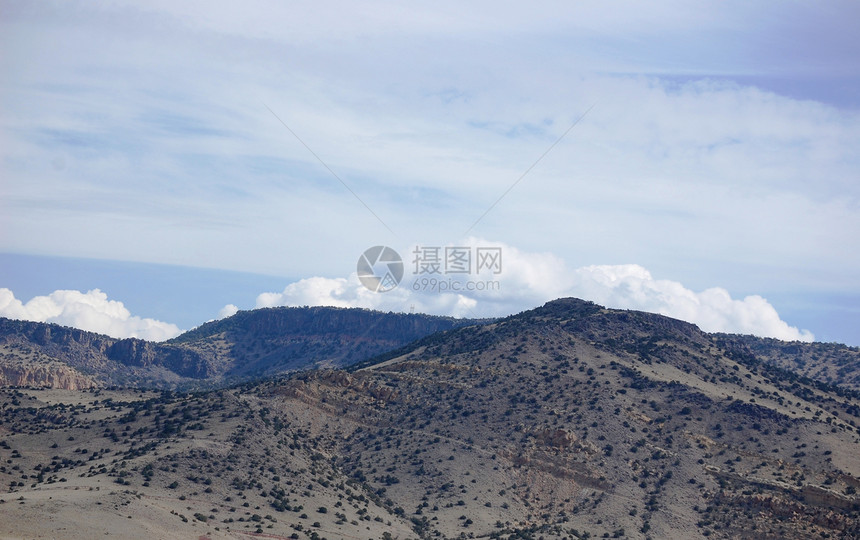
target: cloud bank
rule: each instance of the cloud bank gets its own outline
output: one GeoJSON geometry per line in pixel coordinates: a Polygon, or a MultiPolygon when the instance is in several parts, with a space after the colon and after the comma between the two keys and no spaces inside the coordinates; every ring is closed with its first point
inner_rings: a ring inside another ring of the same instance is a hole
{"type": "Polygon", "coordinates": [[[813,341],[815,336],[807,330],[800,330],[781,320],[775,308],[765,299],[758,295],[747,296],[741,300],[733,299],[726,289],[715,287],[697,293],[675,281],[654,279],[648,270],[636,264],[623,265],[596,265],[579,268],[574,271],[576,285],[571,289],[579,296],[612,307],[649,311],[692,322],[707,332],[723,332],[749,334],[786,340],[813,341]]]}
{"type": "Polygon", "coordinates": [[[37,296],[25,303],[15,298],[13,292],[6,288],[0,288],[0,316],[15,319],[59,324],[118,338],[134,337],[154,341],[162,341],[179,335],[181,331],[176,325],[149,318],[143,318],[132,315],[122,302],[108,299],[107,295],[99,289],[94,289],[84,293],[74,290],[57,290],[46,296],[37,296]]]}
{"type": "MultiPolygon", "coordinates": [[[[502,272],[496,275],[487,272],[459,277],[410,273],[410,259],[403,258],[408,271],[397,289],[384,293],[375,293],[362,286],[355,272],[346,278],[311,277],[290,284],[281,292],[267,292],[257,296],[256,307],[323,305],[342,307],[360,307],[388,311],[412,311],[461,317],[479,317],[500,316],[530,308],[560,297],[572,296],[590,300],[607,307],[648,311],[692,322],[705,331],[750,334],[787,340],[813,341],[814,334],[794,327],[782,320],[774,307],[758,294],[735,300],[726,289],[715,287],[697,293],[676,281],[654,278],[646,268],[635,264],[613,265],[594,265],[571,269],[559,258],[549,253],[529,253],[501,243],[469,238],[458,246],[501,248],[504,262],[502,272]],[[427,287],[434,278],[435,287],[427,287]]],[[[413,253],[411,248],[400,253],[413,253]]]]}
{"type": "MultiPolygon", "coordinates": [[[[61,2],[45,10],[40,3],[18,1],[0,17],[0,35],[12,54],[0,55],[0,178],[0,252],[163,263],[292,277],[346,277],[353,262],[341,258],[376,241],[396,241],[325,167],[330,167],[401,239],[456,238],[590,106],[594,108],[480,224],[475,232],[535,252],[552,251],[569,262],[568,281],[579,266],[596,262],[636,262],[659,277],[763,293],[778,306],[815,302],[804,317],[823,337],[837,325],[857,344],[860,319],[850,302],[860,294],[860,97],[859,44],[849,1],[824,9],[813,3],[716,2],[688,7],[679,2],[627,3],[622,11],[607,2],[471,3],[390,6],[387,2],[324,2],[296,9],[292,2],[253,1],[254,7],[147,0],[143,2],[61,2]]],[[[445,304],[439,297],[410,299],[466,312],[476,295],[454,295],[445,304]]],[[[211,317],[229,298],[196,312],[199,319],[211,317]]],[[[503,299],[484,294],[480,309],[503,299]]],[[[68,286],[38,283],[48,291],[68,286]]]]}

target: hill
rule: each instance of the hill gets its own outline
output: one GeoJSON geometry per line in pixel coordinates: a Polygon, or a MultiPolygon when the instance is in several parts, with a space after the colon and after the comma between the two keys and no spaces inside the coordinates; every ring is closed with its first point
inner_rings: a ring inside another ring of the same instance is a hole
{"type": "Polygon", "coordinates": [[[111,386],[177,388],[199,388],[318,367],[342,367],[404,345],[426,335],[477,322],[470,320],[415,314],[384,313],[360,309],[310,307],[306,308],[271,308],[240,312],[229,318],[207,323],[168,342],[155,343],[133,338],[119,339],[56,325],[0,318],[0,383],[9,386],[44,386],[70,389],[111,386]]]}
{"type": "Polygon", "coordinates": [[[197,393],[87,390],[79,391],[8,389],[0,392],[0,481],[9,486],[0,510],[7,517],[0,536],[118,537],[297,538],[857,538],[860,534],[860,396],[851,390],[815,381],[724,345],[725,339],[701,332],[694,325],[652,314],[607,309],[566,298],[502,320],[433,335],[346,371],[322,369],[231,388],[197,393]]]}
{"type": "Polygon", "coordinates": [[[786,342],[770,338],[763,338],[745,335],[715,334],[715,338],[721,346],[737,353],[758,358],[762,361],[824,383],[842,386],[860,391],[860,347],[850,347],[835,343],[812,343],[786,342]]]}

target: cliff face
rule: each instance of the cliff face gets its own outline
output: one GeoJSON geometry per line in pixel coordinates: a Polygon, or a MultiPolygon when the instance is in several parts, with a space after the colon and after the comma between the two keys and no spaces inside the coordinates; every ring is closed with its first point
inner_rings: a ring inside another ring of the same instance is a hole
{"type": "Polygon", "coordinates": [[[0,386],[18,386],[41,387],[70,390],[79,390],[97,387],[97,383],[74,369],[59,363],[43,364],[18,364],[0,363],[0,386]]]}
{"type": "Polygon", "coordinates": [[[129,338],[115,342],[106,349],[105,353],[108,358],[115,361],[129,366],[148,367],[156,363],[157,359],[154,344],[139,339],[129,338]]]}
{"type": "Polygon", "coordinates": [[[105,350],[106,357],[115,362],[131,367],[147,368],[156,367],[163,367],[181,376],[197,379],[204,379],[216,375],[216,370],[208,355],[186,348],[149,342],[134,338],[129,338],[115,342],[105,350]]]}

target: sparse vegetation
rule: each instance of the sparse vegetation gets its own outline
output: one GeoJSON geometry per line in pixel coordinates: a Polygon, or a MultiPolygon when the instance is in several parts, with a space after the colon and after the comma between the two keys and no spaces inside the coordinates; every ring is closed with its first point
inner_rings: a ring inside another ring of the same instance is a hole
{"type": "Polygon", "coordinates": [[[4,513],[33,520],[36,513],[51,527],[70,517],[62,511],[46,516],[36,509],[47,494],[108,523],[120,514],[126,531],[141,519],[153,519],[178,536],[193,537],[213,530],[297,538],[447,538],[466,537],[517,538],[738,537],[738,531],[753,531],[763,537],[854,537],[860,533],[858,425],[860,401],[852,391],[801,376],[723,343],[727,337],[706,335],[691,325],[654,315],[607,310],[586,302],[563,300],[503,320],[439,333],[350,371],[318,370],[216,390],[178,391],[97,388],[75,391],[11,388],[0,391],[0,475],[4,513]]]}

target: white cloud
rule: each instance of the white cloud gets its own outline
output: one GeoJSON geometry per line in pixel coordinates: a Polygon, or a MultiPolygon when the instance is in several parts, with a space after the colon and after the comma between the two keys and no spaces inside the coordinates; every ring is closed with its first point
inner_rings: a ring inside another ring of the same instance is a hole
{"type": "Polygon", "coordinates": [[[86,293],[73,290],[58,290],[46,296],[36,296],[25,304],[16,298],[11,290],[0,287],[0,316],[15,319],[59,324],[120,338],[134,337],[154,341],[162,341],[179,335],[181,331],[176,325],[152,319],[133,316],[122,302],[108,299],[107,295],[98,289],[91,290],[86,293]]]}
{"type": "Polygon", "coordinates": [[[814,337],[811,332],[793,327],[781,319],[773,306],[759,295],[746,296],[743,300],[732,299],[728,291],[722,288],[710,288],[698,293],[687,288],[677,281],[654,279],[648,270],[638,265],[597,265],[578,268],[573,272],[575,283],[570,290],[574,294],[607,306],[653,312],[692,322],[707,332],[723,332],[751,334],[788,340],[812,341],[814,337]]]}
{"type": "MultiPolygon", "coordinates": [[[[291,283],[280,293],[265,293],[258,295],[256,307],[319,305],[366,308],[404,312],[412,310],[428,313],[461,317],[499,316],[530,308],[555,298],[572,296],[590,300],[608,307],[654,312],[694,323],[705,331],[751,334],[788,340],[812,341],[813,333],[791,326],[780,318],[774,307],[761,296],[753,295],[734,300],[726,289],[710,288],[698,293],[676,281],[655,279],[647,269],[637,264],[613,265],[593,265],[570,270],[561,259],[549,253],[529,253],[501,243],[470,238],[456,245],[471,247],[498,247],[502,249],[503,270],[498,276],[484,270],[480,275],[414,275],[413,259],[404,260],[407,271],[399,287],[389,292],[375,293],[362,286],[354,272],[347,278],[314,277],[291,283]],[[484,291],[468,290],[469,283],[498,282],[498,287],[486,287],[484,291]]],[[[411,248],[400,253],[413,253],[411,248]]]]}
{"type": "Polygon", "coordinates": [[[231,304],[227,304],[220,310],[219,310],[217,319],[221,319],[229,317],[235,315],[239,310],[238,306],[231,304]]]}

